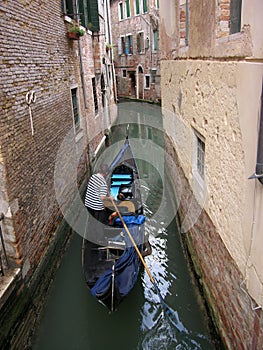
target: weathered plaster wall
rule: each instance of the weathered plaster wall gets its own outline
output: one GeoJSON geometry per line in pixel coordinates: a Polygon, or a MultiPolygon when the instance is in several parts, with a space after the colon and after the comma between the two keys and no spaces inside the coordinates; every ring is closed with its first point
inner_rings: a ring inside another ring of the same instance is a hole
{"type": "Polygon", "coordinates": [[[262,348],[262,320],[263,282],[262,278],[263,270],[262,255],[259,250],[263,243],[262,234],[263,221],[262,186],[257,180],[247,180],[255,171],[256,160],[261,88],[263,71],[262,58],[263,37],[261,32],[262,0],[242,0],[241,21],[241,28],[234,28],[238,31],[230,35],[231,12],[230,8],[231,0],[210,1],[206,0],[188,1],[190,14],[188,25],[189,41],[179,43],[179,26],[186,26],[186,19],[178,16],[185,1],[167,0],[161,3],[160,14],[162,48],[161,77],[162,101],[164,117],[164,126],[169,139],[168,146],[172,148],[183,178],[185,177],[188,185],[186,191],[179,187],[179,200],[183,203],[180,208],[182,232],[189,232],[188,243],[198,270],[201,266],[200,274],[206,280],[208,300],[214,302],[216,312],[224,321],[219,323],[223,333],[227,330],[231,335],[226,342],[230,348],[235,345],[239,349],[262,348]],[[205,179],[201,179],[196,169],[197,157],[197,135],[205,142],[205,179]],[[239,324],[244,323],[245,341],[241,335],[241,327],[228,321],[231,317],[237,318],[239,324]],[[175,13],[174,19],[169,16],[170,6],[175,13]],[[223,302],[219,301],[220,295],[216,289],[221,289],[223,302]],[[228,313],[227,304],[231,308],[232,315],[228,313]],[[249,321],[242,317],[244,313],[249,321]]]}
{"type": "MultiPolygon", "coordinates": [[[[259,202],[263,192],[260,185],[248,180],[248,176],[253,173],[255,165],[258,116],[261,86],[262,66],[257,64],[225,63],[215,63],[200,61],[187,61],[173,62],[162,62],[162,71],[164,98],[163,105],[164,115],[164,126],[167,132],[175,142],[182,167],[193,189],[202,191],[200,199],[205,209],[217,228],[229,252],[236,262],[244,276],[246,275],[247,261],[251,252],[250,243],[252,231],[253,215],[256,215],[256,223],[253,227],[253,239],[258,238],[260,230],[255,234],[256,227],[260,227],[262,220],[259,214],[263,209],[259,202]],[[193,157],[192,144],[194,130],[198,131],[205,138],[205,161],[206,169],[205,188],[200,188],[192,171],[193,157]],[[247,98],[254,85],[258,86],[257,93],[253,98],[247,98]],[[259,205],[254,214],[254,185],[257,189],[256,198],[259,205]]],[[[254,252],[253,259],[258,276],[258,283],[263,284],[261,276],[263,270],[260,252],[254,252]]],[[[258,303],[262,304],[262,293],[254,295],[258,303]]]]}
{"type": "MultiPolygon", "coordinates": [[[[261,103],[261,89],[263,70],[263,65],[255,63],[239,63],[237,73],[238,78],[237,93],[237,102],[239,114],[240,126],[242,137],[242,145],[244,152],[244,169],[246,178],[254,173],[255,169],[257,150],[257,141],[261,103]]],[[[256,180],[245,181],[241,190],[244,194],[245,200],[243,213],[242,226],[244,234],[244,243],[246,251],[247,262],[245,271],[246,283],[249,287],[250,293],[261,306],[263,303],[263,265],[262,246],[263,242],[262,238],[263,218],[263,185],[256,180]]]]}
{"type": "MultiPolygon", "coordinates": [[[[262,64],[252,63],[196,61],[162,61],[162,82],[164,125],[166,132],[174,144],[180,165],[194,195],[213,223],[226,251],[230,254],[229,258],[236,267],[239,275],[239,280],[233,293],[241,294],[246,287],[251,298],[251,306],[255,307],[263,303],[263,282],[262,277],[263,269],[261,248],[263,244],[262,234],[263,190],[262,185],[257,181],[247,179],[254,172],[256,159],[258,122],[260,107],[261,79],[263,72],[262,64]],[[195,130],[205,139],[205,181],[203,185],[198,182],[193,171],[193,140],[195,130]]],[[[182,231],[191,230],[201,213],[191,208],[188,213],[184,212],[182,231]]],[[[225,284],[231,283],[231,276],[227,277],[227,267],[225,284]]],[[[207,230],[205,220],[203,230],[207,230]]],[[[210,245],[216,243],[211,239],[210,245]]],[[[256,311],[247,309],[248,313],[256,311]]]]}
{"type": "Polygon", "coordinates": [[[263,48],[262,25],[263,1],[259,0],[244,0],[242,1],[243,5],[242,11],[243,15],[242,20],[242,25],[246,25],[248,23],[250,24],[251,38],[252,38],[253,48],[252,56],[255,58],[262,58],[263,56],[263,48]]]}

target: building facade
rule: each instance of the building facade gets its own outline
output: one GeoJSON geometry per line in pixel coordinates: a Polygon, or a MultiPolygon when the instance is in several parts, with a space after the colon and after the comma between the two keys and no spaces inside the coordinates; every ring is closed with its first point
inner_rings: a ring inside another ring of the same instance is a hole
{"type": "Polygon", "coordinates": [[[160,101],[160,80],[159,57],[159,1],[155,0],[131,0],[123,1],[111,0],[112,28],[112,34],[114,61],[116,74],[118,97],[127,97],[145,100],[160,101]]]}
{"type": "Polygon", "coordinates": [[[175,180],[175,189],[179,204],[179,216],[182,235],[186,241],[216,324],[228,349],[261,349],[263,345],[263,264],[261,248],[263,243],[262,231],[263,223],[262,150],[262,108],[263,44],[261,22],[263,11],[263,3],[259,0],[221,0],[217,1],[203,0],[169,0],[160,2],[160,35],[162,108],[166,133],[166,152],[173,160],[169,169],[175,180]]]}
{"type": "MultiPolygon", "coordinates": [[[[20,286],[18,295],[32,286],[32,281],[38,279],[40,273],[39,269],[54,241],[65,210],[62,206],[69,202],[74,195],[73,190],[85,182],[89,165],[110,126],[116,117],[116,89],[112,60],[105,50],[107,38],[111,36],[110,27],[110,10],[109,1],[83,0],[21,1],[2,1],[0,5],[1,43],[1,76],[0,81],[2,114],[0,124],[0,212],[5,216],[1,223],[5,250],[9,263],[8,270],[2,253],[2,261],[5,275],[11,275],[14,266],[14,276],[20,286]],[[81,35],[75,40],[69,38],[69,32],[74,31],[75,26],[81,35]],[[71,172],[77,175],[70,176],[71,172]]],[[[0,276],[1,290],[1,322],[5,322],[4,302],[5,284],[5,276],[0,276]]],[[[8,333],[3,336],[8,342],[8,333]]],[[[0,252],[4,252],[1,244],[0,252]]],[[[1,348],[3,337],[1,332],[1,348]]]]}

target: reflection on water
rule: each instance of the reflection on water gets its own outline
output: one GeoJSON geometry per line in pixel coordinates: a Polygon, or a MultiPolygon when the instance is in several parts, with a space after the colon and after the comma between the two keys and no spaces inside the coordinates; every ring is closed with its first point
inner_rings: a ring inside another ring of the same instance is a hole
{"type": "MultiPolygon", "coordinates": [[[[186,278],[175,272],[175,264],[182,264],[182,260],[170,260],[167,251],[167,246],[171,244],[171,240],[169,241],[168,236],[173,234],[176,227],[174,221],[167,230],[165,222],[165,215],[161,220],[151,219],[154,213],[151,208],[155,208],[158,203],[158,198],[163,189],[155,187],[153,183],[151,188],[145,188],[147,195],[147,204],[145,204],[145,212],[148,218],[146,227],[153,250],[152,255],[145,258],[146,264],[153,273],[154,278],[164,300],[169,296],[171,301],[169,307],[172,317],[163,310],[158,294],[155,290],[146,271],[142,274],[142,279],[145,301],[141,311],[142,320],[141,325],[142,336],[138,344],[137,349],[145,349],[143,350],[154,349],[215,349],[206,326],[202,329],[195,331],[185,325],[180,318],[176,301],[177,293],[173,294],[173,285],[176,285],[178,279],[186,278]]],[[[172,245],[174,249],[178,249],[177,245],[179,241],[172,245]]],[[[188,289],[195,287],[189,283],[188,289]]],[[[178,293],[184,293],[184,291],[178,289],[178,293]]],[[[184,308],[183,313],[188,312],[184,308]]],[[[167,202],[172,199],[166,198],[167,202]]],[[[202,315],[196,315],[197,318],[202,315]]],[[[184,300],[188,303],[190,301],[184,300]]]]}
{"type": "MultiPolygon", "coordinates": [[[[181,242],[175,221],[170,219],[170,211],[174,214],[176,206],[170,190],[165,191],[164,182],[162,178],[162,167],[155,153],[157,165],[147,163],[144,159],[137,159],[141,175],[142,195],[145,205],[145,213],[147,217],[146,228],[153,251],[151,256],[147,256],[145,260],[151,272],[162,295],[173,314],[173,323],[164,311],[158,295],[152,284],[148,275],[143,269],[134,288],[115,313],[111,314],[91,296],[84,282],[81,265],[81,237],[75,236],[63,260],[54,282],[36,338],[33,349],[38,350],[70,350],[75,349],[84,350],[100,350],[104,349],[127,350],[190,350],[197,349],[210,350],[221,349],[217,340],[212,338],[208,325],[208,321],[202,299],[193,281],[182,249],[181,242]]],[[[147,115],[147,106],[142,109],[139,104],[132,103],[131,108],[136,111],[136,118],[141,118],[140,113],[147,115]]],[[[154,131],[147,134],[141,125],[140,131],[148,135],[158,135],[154,131]]],[[[149,114],[153,116],[154,106],[149,106],[149,114]]],[[[120,130],[119,139],[123,137],[120,130]]]]}

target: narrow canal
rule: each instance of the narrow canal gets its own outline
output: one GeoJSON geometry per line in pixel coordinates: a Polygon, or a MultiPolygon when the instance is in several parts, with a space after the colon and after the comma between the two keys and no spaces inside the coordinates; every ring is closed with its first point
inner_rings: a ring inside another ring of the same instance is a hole
{"type": "Polygon", "coordinates": [[[119,123],[113,130],[113,142],[123,138],[127,128],[135,149],[144,147],[147,157],[138,156],[138,164],[141,176],[142,193],[145,205],[145,213],[147,217],[147,230],[153,249],[152,255],[144,258],[153,275],[162,294],[176,317],[176,322],[171,323],[169,319],[163,312],[161,305],[147,274],[142,270],[135,287],[116,312],[111,314],[91,296],[85,284],[81,264],[81,254],[82,238],[78,234],[74,235],[53,282],[42,319],[34,341],[33,350],[71,350],[78,349],[93,350],[112,349],[119,350],[202,349],[206,350],[221,349],[221,345],[211,330],[203,300],[195,283],[184,255],[178,230],[174,216],[176,209],[176,201],[171,191],[167,191],[164,199],[163,182],[165,165],[162,161],[162,147],[163,143],[161,125],[161,115],[160,108],[156,106],[132,102],[119,105],[119,123]],[[156,143],[158,152],[153,150],[156,143]]]}

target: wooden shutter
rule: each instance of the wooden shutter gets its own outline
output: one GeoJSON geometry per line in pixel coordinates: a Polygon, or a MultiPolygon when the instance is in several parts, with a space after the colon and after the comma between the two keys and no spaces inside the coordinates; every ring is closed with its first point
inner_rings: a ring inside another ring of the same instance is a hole
{"type": "Polygon", "coordinates": [[[146,13],[148,9],[147,8],[147,0],[143,0],[143,13],[146,13]]]}
{"type": "Polygon", "coordinates": [[[139,0],[136,0],[136,15],[140,14],[140,5],[139,0]]]}
{"type": "Polygon", "coordinates": [[[141,45],[140,40],[140,34],[137,34],[137,52],[141,52],[141,46],[140,43],[141,45]]]}
{"type": "Polygon", "coordinates": [[[130,0],[126,0],[126,17],[129,18],[130,16],[130,0]]]}
{"type": "Polygon", "coordinates": [[[125,41],[125,54],[128,55],[129,53],[129,40],[128,36],[126,36],[125,41]]]}

